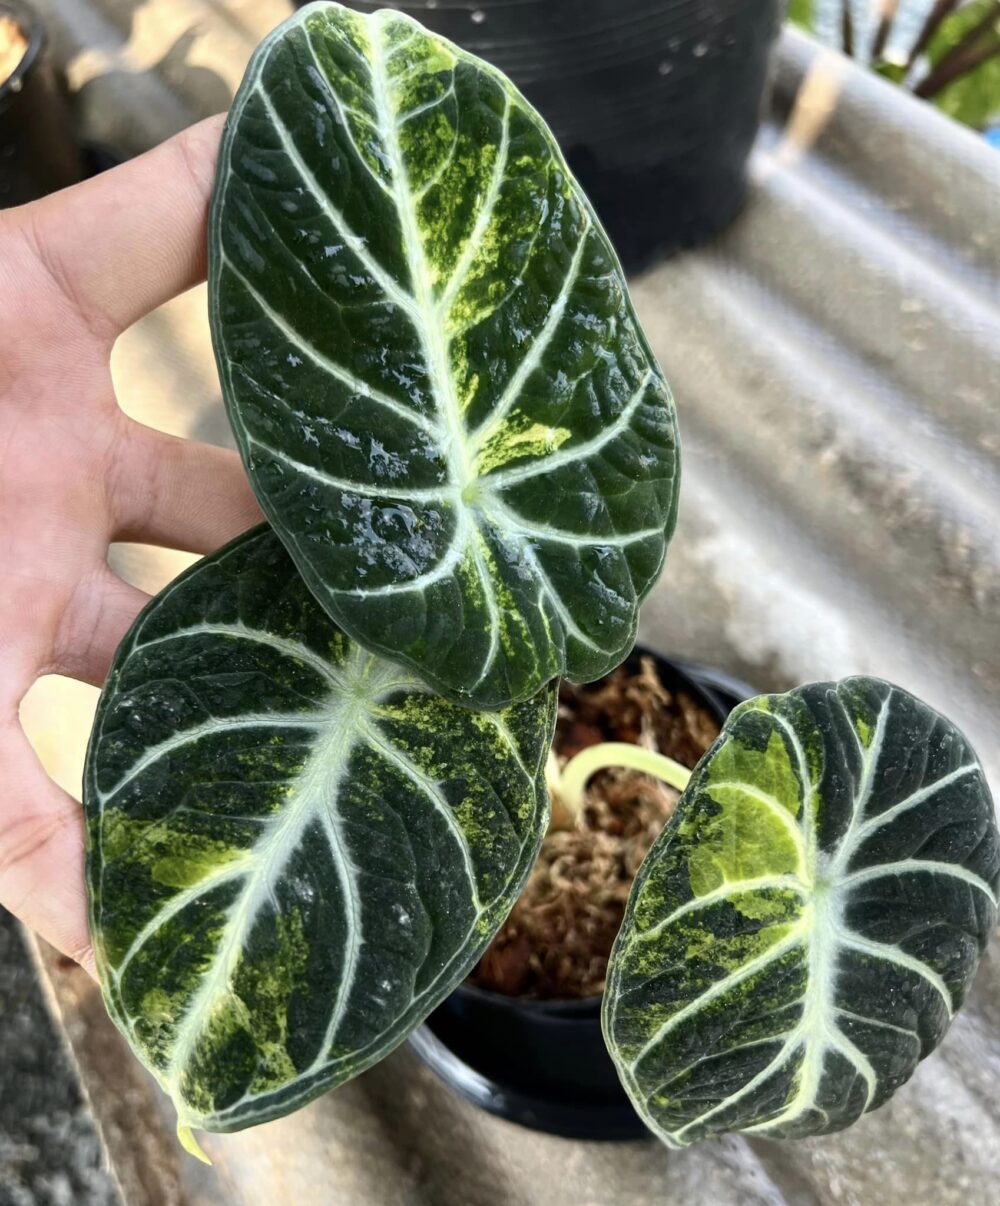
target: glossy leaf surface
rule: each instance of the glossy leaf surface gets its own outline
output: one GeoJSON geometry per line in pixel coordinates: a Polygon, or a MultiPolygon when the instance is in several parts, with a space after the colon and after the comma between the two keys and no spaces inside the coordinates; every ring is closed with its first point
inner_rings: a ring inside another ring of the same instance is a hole
{"type": "Polygon", "coordinates": [[[541,119],[500,73],[388,9],[365,18],[335,4],[306,7],[264,42],[254,57],[230,114],[219,163],[210,232],[210,314],[224,395],[241,451],[262,506],[318,600],[338,623],[365,646],[411,665],[445,694],[491,707],[526,698],[557,674],[588,681],[616,666],[632,645],[638,604],[659,573],[675,517],[678,457],[673,402],[634,315],[615,255],[541,119]]]}
{"type": "Polygon", "coordinates": [[[362,1070],[399,1043],[469,970],[509,910],[534,859],[547,819],[547,797],[540,774],[555,718],[552,690],[503,712],[478,713],[433,696],[406,669],[369,654],[345,637],[315,603],[274,534],[261,527],[204,560],[160,594],[124,639],[99,707],[86,770],[87,868],[95,948],[108,1010],[174,1102],[182,1125],[230,1131],[282,1114],[362,1070]]]}
{"type": "Polygon", "coordinates": [[[737,707],[692,776],[674,818],[656,842],[637,877],[610,967],[605,1004],[604,1030],[624,1083],[643,1119],[671,1146],[682,1146],[727,1130],[787,1139],[838,1130],[885,1101],[940,1041],[965,994],[996,920],[1000,853],[993,803],[975,755],[954,725],[910,695],[879,680],[854,678],[751,700],[737,707]]]}

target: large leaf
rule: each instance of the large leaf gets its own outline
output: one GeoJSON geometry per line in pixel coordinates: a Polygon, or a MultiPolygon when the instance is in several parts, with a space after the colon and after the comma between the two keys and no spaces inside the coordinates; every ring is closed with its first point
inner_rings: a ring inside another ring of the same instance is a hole
{"type": "Polygon", "coordinates": [[[407,670],[365,652],[336,629],[311,597],[273,532],[258,528],[203,561],[165,590],[139,618],[117,655],[99,707],[86,770],[87,872],[97,962],[110,1013],[174,1102],[182,1126],[231,1131],[287,1112],[376,1061],[400,1041],[467,973],[509,910],[535,856],[546,823],[547,797],[540,775],[554,720],[552,691],[501,713],[477,713],[430,694],[407,670]]]}
{"type": "Polygon", "coordinates": [[[599,677],[623,659],[634,638],[637,604],[656,579],[674,521],[678,468],[675,420],[669,393],[636,321],[615,255],[541,119],[500,73],[398,14],[384,10],[368,17],[323,4],[307,7],[273,33],[256,52],[231,111],[222,147],[210,226],[210,314],[224,395],[240,448],[261,504],[316,597],[343,629],[368,647],[411,665],[444,693],[492,707],[528,697],[558,673],[580,681],[599,677]]]}
{"type": "Polygon", "coordinates": [[[612,959],[605,1001],[605,1032],[624,1084],[643,1118],[669,1145],[682,1146],[726,1130],[789,1138],[838,1130],[885,1101],[941,1039],[964,996],[996,919],[1000,853],[993,803],[975,754],[952,724],[904,691],[877,680],[855,678],[750,700],[733,711],[719,739],[699,763],[671,823],[654,845],[637,877],[612,959]]]}

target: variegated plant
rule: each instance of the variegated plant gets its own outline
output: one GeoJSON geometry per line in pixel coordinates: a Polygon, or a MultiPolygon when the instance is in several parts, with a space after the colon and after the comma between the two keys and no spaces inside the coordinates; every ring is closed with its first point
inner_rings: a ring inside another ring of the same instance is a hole
{"type": "Polygon", "coordinates": [[[625,1086],[642,1118],[672,1147],[730,1130],[790,1139],[841,1129],[884,1102],[940,1041],[964,996],[997,920],[1000,853],[994,807],[981,767],[964,738],[951,723],[909,694],[876,679],[853,678],[750,700],[737,708],[694,772],[671,822],[656,842],[636,879],[611,962],[604,1006],[605,1034],[625,1086]]]}
{"type": "Polygon", "coordinates": [[[659,573],[674,522],[679,470],[671,396],[636,321],[614,252],[542,120],[500,73],[391,10],[364,17],[335,5],[316,3],[279,28],[255,53],[232,109],[222,145],[210,228],[210,315],[224,396],[243,457],[261,505],[317,599],[341,627],[367,647],[411,666],[444,694],[488,707],[525,699],[559,673],[583,682],[609,671],[627,654],[635,635],[637,606],[659,573]]]}
{"type": "Polygon", "coordinates": [[[549,802],[539,776],[554,725],[554,690],[499,712],[472,711],[436,697],[407,669],[369,653],[348,639],[315,603],[273,532],[260,527],[195,566],[159,595],[138,620],[118,651],[95,721],[85,783],[92,932],[110,1014],[177,1107],[181,1135],[194,1151],[190,1127],[229,1132],[286,1113],[365,1068],[392,1049],[466,975],[508,912],[534,859],[546,822],[549,802]]]}
{"type": "MultiPolygon", "coordinates": [[[[181,1139],[197,1153],[192,1128],[231,1131],[283,1114],[374,1063],[401,1041],[470,970],[520,892],[546,827],[549,802],[543,771],[554,725],[555,676],[594,679],[619,662],[632,643],[638,602],[658,573],[674,518],[678,470],[673,405],[635,319],[615,256],[541,120],[497,72],[392,12],[363,18],[333,4],[307,7],[268,38],[253,59],[226,126],[210,225],[211,319],[227,407],[255,489],[271,521],[197,564],[150,603],[120,647],[98,710],[86,768],[87,872],[96,963],[112,1017],[177,1106],[181,1139]]],[[[854,678],[748,702],[699,765],[637,879],[610,969],[604,1016],[608,1043],[640,1113],[667,1142],[681,1145],[726,1129],[791,1137],[839,1128],[885,1099],[944,1034],[995,920],[1000,858],[993,806],[975,755],[952,725],[900,689],[854,678]]],[[[584,751],[553,786],[571,802],[597,767],[624,760],[685,786],[690,773],[637,746],[584,751]]]]}

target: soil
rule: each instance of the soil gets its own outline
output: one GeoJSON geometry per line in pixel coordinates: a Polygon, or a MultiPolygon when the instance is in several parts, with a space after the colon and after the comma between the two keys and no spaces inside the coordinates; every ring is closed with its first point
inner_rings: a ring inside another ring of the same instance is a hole
{"type": "Polygon", "coordinates": [[[18,24],[13,17],[6,15],[0,15],[0,85],[6,82],[19,65],[28,47],[28,42],[18,24]]]}
{"type": "MultiPolygon", "coordinates": [[[[598,995],[603,991],[609,955],[622,920],[632,882],[645,855],[675,808],[679,793],[659,780],[626,768],[614,768],[596,773],[587,787],[583,817],[578,824],[556,818],[543,841],[539,858],[514,909],[471,975],[469,982],[508,995],[551,1000],[576,999],[598,995]]],[[[673,693],[661,681],[652,658],[642,657],[639,672],[622,666],[601,681],[583,686],[562,683],[554,751],[560,766],[582,749],[606,740],[642,744],[692,768],[720,731],[716,719],[684,693],[673,693]]]]}

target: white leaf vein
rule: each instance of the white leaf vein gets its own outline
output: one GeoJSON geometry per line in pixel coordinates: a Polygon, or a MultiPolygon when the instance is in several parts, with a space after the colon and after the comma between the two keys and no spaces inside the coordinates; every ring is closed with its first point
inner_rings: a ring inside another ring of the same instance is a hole
{"type": "Polygon", "coordinates": [[[147,749],[145,753],[132,764],[124,776],[109,790],[97,793],[103,805],[119,793],[140,774],[161,758],[182,749],[203,739],[221,734],[256,728],[298,728],[315,731],[319,726],[315,715],[274,713],[250,714],[244,713],[236,717],[217,718],[194,725],[180,731],[147,749]]]}
{"type": "Polygon", "coordinates": [[[440,425],[433,420],[384,393],[353,374],[343,366],[329,358],[312,344],[269,304],[260,292],[235,264],[229,255],[223,251],[222,260],[226,267],[237,279],[256,305],[287,341],[324,372],[340,382],[354,395],[363,397],[438,440],[442,437],[440,425]]]}
{"type": "Polygon", "coordinates": [[[651,366],[645,372],[638,387],[613,422],[604,427],[598,435],[523,465],[516,465],[510,468],[502,467],[487,474],[484,479],[493,487],[502,489],[534,478],[541,474],[548,474],[567,464],[577,463],[597,454],[626,430],[643,400],[650,385],[657,376],[651,366]]]}
{"type": "Polygon", "coordinates": [[[374,258],[368,250],[366,240],[355,232],[321,186],[296,145],[290,131],[276,110],[265,89],[258,82],[256,90],[286,154],[311,194],[316,197],[337,232],[344,240],[386,297],[417,322],[419,318],[412,295],[404,291],[392,277],[374,258]]]}

